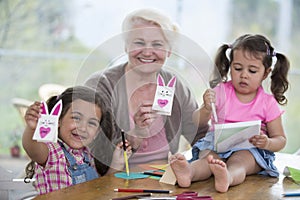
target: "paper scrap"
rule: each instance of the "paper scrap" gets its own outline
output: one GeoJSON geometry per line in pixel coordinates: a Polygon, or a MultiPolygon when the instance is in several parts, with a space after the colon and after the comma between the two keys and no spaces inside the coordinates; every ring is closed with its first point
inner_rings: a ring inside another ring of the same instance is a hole
{"type": "Polygon", "coordinates": [[[129,175],[129,177],[126,172],[118,172],[120,173],[115,173],[114,176],[118,178],[126,179],[130,180],[128,179],[132,180],[130,179],[137,179],[148,178],[149,176],[150,175],[146,175],[142,173],[140,173],[130,172],[129,175]]]}
{"type": "Polygon", "coordinates": [[[165,172],[161,178],[159,182],[167,184],[175,185],[177,181],[176,177],[170,165],[167,165],[166,170],[165,168],[165,172]]]}
{"type": "Polygon", "coordinates": [[[299,184],[300,184],[300,169],[296,169],[291,167],[286,166],[284,169],[283,174],[288,177],[291,177],[293,180],[294,181],[299,184]]]}

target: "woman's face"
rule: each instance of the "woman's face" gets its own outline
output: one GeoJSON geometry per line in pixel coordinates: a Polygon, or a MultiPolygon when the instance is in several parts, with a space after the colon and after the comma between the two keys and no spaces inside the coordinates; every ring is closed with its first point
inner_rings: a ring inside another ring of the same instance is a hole
{"type": "Polygon", "coordinates": [[[98,132],[100,125],[101,115],[102,117],[101,111],[99,107],[93,103],[88,102],[80,99],[75,99],[72,103],[66,114],[62,118],[59,123],[59,135],[62,140],[69,146],[74,149],[79,149],[90,144],[96,136],[98,132]]]}
{"type": "Polygon", "coordinates": [[[135,70],[141,73],[153,73],[158,71],[163,65],[166,59],[170,54],[169,50],[170,50],[169,44],[165,38],[161,28],[157,25],[143,24],[142,23],[134,26],[134,30],[128,33],[128,36],[126,42],[126,51],[128,54],[129,63],[128,64],[129,69],[135,70]]]}

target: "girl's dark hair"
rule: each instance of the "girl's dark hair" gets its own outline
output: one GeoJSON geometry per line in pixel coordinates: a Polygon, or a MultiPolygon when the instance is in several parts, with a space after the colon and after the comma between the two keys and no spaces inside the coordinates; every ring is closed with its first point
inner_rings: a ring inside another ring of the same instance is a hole
{"type": "Polygon", "coordinates": [[[287,104],[287,100],[284,94],[287,90],[289,86],[289,81],[288,83],[287,77],[290,66],[289,60],[283,54],[275,52],[269,40],[265,37],[261,35],[257,35],[245,34],[236,39],[232,45],[225,44],[221,46],[218,50],[215,60],[215,66],[212,78],[210,82],[211,87],[215,87],[218,83],[222,82],[226,82],[228,79],[228,74],[233,57],[233,52],[238,49],[249,52],[253,55],[258,59],[262,58],[262,62],[266,70],[272,66],[272,57],[276,56],[277,60],[272,71],[271,76],[271,90],[277,102],[281,105],[287,104]],[[227,49],[231,49],[228,60],[226,53],[227,49]]]}
{"type": "MultiPolygon", "coordinates": [[[[100,108],[102,115],[100,122],[100,127],[99,132],[96,137],[98,137],[103,134],[107,137],[110,137],[111,133],[111,125],[112,115],[110,110],[106,104],[107,101],[104,96],[100,96],[99,92],[95,92],[95,90],[85,86],[76,86],[68,88],[63,92],[63,93],[57,96],[53,96],[48,99],[47,103],[49,114],[53,108],[58,101],[62,99],[62,111],[60,116],[59,119],[62,119],[65,115],[71,106],[73,101],[77,100],[78,99],[92,103],[94,103],[100,108]]],[[[32,178],[34,174],[35,164],[32,160],[26,167],[25,172],[26,170],[26,178],[32,178]]],[[[95,144],[91,144],[92,147],[95,144]]]]}
{"type": "MultiPolygon", "coordinates": [[[[105,113],[107,106],[105,105],[105,101],[100,97],[98,93],[97,93],[92,89],[85,86],[76,86],[68,88],[63,92],[63,93],[57,96],[53,96],[48,99],[47,102],[48,107],[49,111],[50,112],[58,101],[62,99],[62,106],[63,104],[61,115],[60,114],[60,119],[62,119],[65,115],[71,106],[72,102],[78,99],[82,100],[87,102],[94,103],[101,109],[102,115],[105,113]]],[[[100,124],[103,119],[103,117],[100,122],[100,124]]]]}

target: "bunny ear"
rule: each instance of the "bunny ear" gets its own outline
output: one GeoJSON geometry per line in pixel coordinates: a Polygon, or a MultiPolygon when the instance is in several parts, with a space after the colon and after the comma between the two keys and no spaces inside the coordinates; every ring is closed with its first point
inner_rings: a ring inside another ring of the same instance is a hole
{"type": "Polygon", "coordinates": [[[165,83],[161,75],[159,73],[157,79],[157,84],[160,86],[165,86],[165,83]]]}
{"type": "Polygon", "coordinates": [[[176,81],[176,77],[174,75],[171,80],[168,82],[168,86],[171,87],[173,87],[175,85],[176,81]]]}
{"type": "Polygon", "coordinates": [[[61,112],[62,108],[62,100],[59,100],[55,105],[52,110],[51,113],[51,115],[54,115],[59,116],[61,112]]]}
{"type": "Polygon", "coordinates": [[[44,102],[40,102],[42,103],[41,108],[42,112],[41,110],[41,114],[43,114],[47,115],[48,113],[48,108],[46,103],[44,102]]]}

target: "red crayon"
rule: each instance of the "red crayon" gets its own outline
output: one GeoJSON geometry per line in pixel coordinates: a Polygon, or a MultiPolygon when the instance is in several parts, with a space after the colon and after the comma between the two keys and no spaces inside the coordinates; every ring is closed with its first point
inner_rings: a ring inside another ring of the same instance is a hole
{"type": "Polygon", "coordinates": [[[136,189],[124,188],[120,188],[118,189],[114,189],[115,192],[129,192],[144,193],[172,193],[172,191],[167,190],[163,190],[147,189],[136,189]]]}

